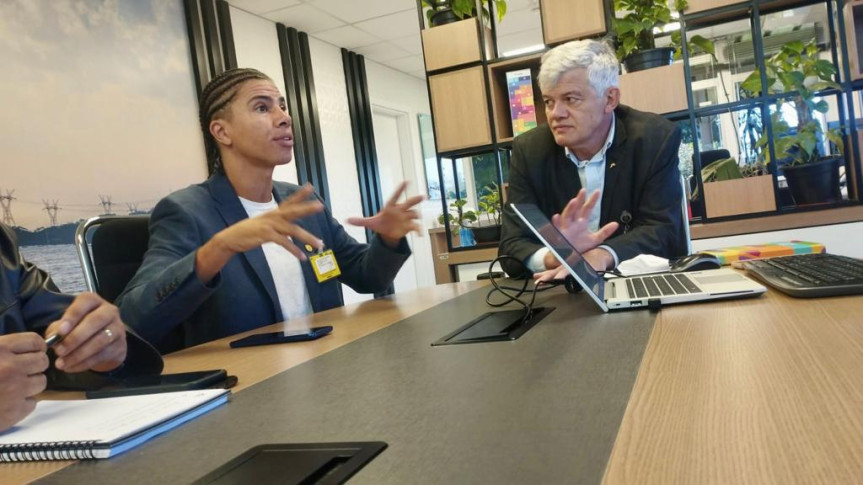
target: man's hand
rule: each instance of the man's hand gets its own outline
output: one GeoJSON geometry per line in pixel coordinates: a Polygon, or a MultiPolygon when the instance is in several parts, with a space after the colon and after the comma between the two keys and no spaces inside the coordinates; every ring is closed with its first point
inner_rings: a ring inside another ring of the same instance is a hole
{"type": "Polygon", "coordinates": [[[585,253],[599,245],[614,233],[620,225],[616,222],[611,222],[594,232],[590,231],[588,226],[591,213],[599,199],[599,190],[595,191],[587,198],[585,189],[581,189],[575,198],[568,203],[561,214],[555,214],[552,218],[552,223],[580,253],[585,253]]]}
{"type": "MultiPolygon", "coordinates": [[[[583,254],[584,259],[595,271],[605,271],[614,264],[614,258],[609,252],[602,248],[595,248],[583,254]]],[[[567,268],[562,266],[556,258],[549,252],[557,264],[556,266],[545,271],[535,273],[533,276],[537,283],[548,282],[554,280],[561,280],[568,276],[569,272],[567,268]]],[[[573,261],[571,265],[575,265],[577,261],[573,261]]],[[[573,252],[573,257],[577,257],[573,252]]]]}
{"type": "Polygon", "coordinates": [[[59,370],[69,373],[83,372],[89,370],[104,372],[114,370],[125,361],[127,351],[126,338],[126,329],[120,318],[118,308],[93,293],[85,293],[78,295],[59,320],[51,324],[46,331],[46,336],[58,333],[63,336],[62,341],[53,348],[58,357],[54,365],[59,370]]]}
{"type": "Polygon", "coordinates": [[[419,219],[419,215],[412,207],[424,200],[425,196],[421,195],[410,197],[403,203],[397,202],[405,190],[408,182],[403,181],[381,211],[373,217],[364,218],[352,217],[346,221],[350,224],[370,229],[379,235],[386,244],[391,247],[396,247],[401,239],[411,231],[420,232],[420,226],[414,221],[419,219]]]}
{"type": "Polygon", "coordinates": [[[323,245],[322,241],[292,222],[320,211],[325,207],[317,200],[308,200],[312,195],[314,190],[311,185],[305,185],[281,203],[278,208],[254,218],[249,218],[230,226],[216,234],[197,251],[196,258],[196,271],[200,280],[205,283],[211,281],[227,263],[233,255],[257,248],[268,242],[273,242],[280,245],[300,260],[308,259],[305,252],[298,248],[293,239],[321,249],[323,245]]]}
{"type": "Polygon", "coordinates": [[[26,332],[0,336],[0,431],[6,430],[31,413],[37,404],[33,397],[45,389],[47,382],[44,372],[49,364],[44,341],[38,334],[31,332],[26,332]]]}

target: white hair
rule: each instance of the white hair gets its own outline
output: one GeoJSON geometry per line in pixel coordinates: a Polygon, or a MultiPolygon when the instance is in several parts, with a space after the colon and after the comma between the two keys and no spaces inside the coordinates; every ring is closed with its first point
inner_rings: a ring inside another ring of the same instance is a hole
{"type": "Polygon", "coordinates": [[[566,72],[578,68],[586,69],[590,86],[594,89],[598,96],[602,96],[610,87],[619,87],[619,63],[612,48],[605,42],[593,40],[578,40],[563,44],[549,51],[542,56],[538,80],[540,89],[544,92],[552,88],[566,72]]]}

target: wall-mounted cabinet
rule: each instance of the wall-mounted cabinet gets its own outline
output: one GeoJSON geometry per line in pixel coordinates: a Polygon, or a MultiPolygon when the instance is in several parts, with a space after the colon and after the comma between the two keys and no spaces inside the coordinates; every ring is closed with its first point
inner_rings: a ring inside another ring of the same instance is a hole
{"type": "Polygon", "coordinates": [[[548,46],[570,40],[598,35],[606,32],[606,21],[603,0],[579,0],[577,5],[571,0],[541,0],[541,7],[544,43],[548,46]]]}
{"type": "Polygon", "coordinates": [[[482,65],[434,75],[428,77],[436,138],[436,147],[439,152],[445,152],[490,144],[492,140],[489,123],[487,94],[482,65]]]}
{"type": "Polygon", "coordinates": [[[649,69],[621,75],[619,83],[621,94],[621,103],[642,111],[663,114],[684,111],[688,106],[683,63],[676,63],[671,65],[649,69]]]}

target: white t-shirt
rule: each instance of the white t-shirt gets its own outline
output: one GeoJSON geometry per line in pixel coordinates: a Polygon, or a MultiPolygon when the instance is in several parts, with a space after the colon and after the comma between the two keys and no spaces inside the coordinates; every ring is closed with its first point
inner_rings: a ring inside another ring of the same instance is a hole
{"type": "MultiPolygon", "coordinates": [[[[304,315],[313,313],[300,262],[296,257],[281,246],[273,242],[269,242],[261,245],[272,276],[284,319],[289,320],[304,315]]],[[[238,197],[250,219],[277,208],[277,202],[273,199],[263,204],[238,197]]]]}

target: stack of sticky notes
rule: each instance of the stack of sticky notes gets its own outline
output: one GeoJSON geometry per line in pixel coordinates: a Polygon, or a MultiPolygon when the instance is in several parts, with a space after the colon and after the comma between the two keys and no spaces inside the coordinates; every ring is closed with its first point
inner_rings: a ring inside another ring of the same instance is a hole
{"type": "Polygon", "coordinates": [[[760,245],[739,246],[708,250],[700,252],[713,254],[718,257],[722,265],[728,265],[734,262],[748,260],[759,259],[797,254],[820,253],[826,252],[825,245],[818,243],[793,240],[785,242],[777,242],[760,245]]]}

